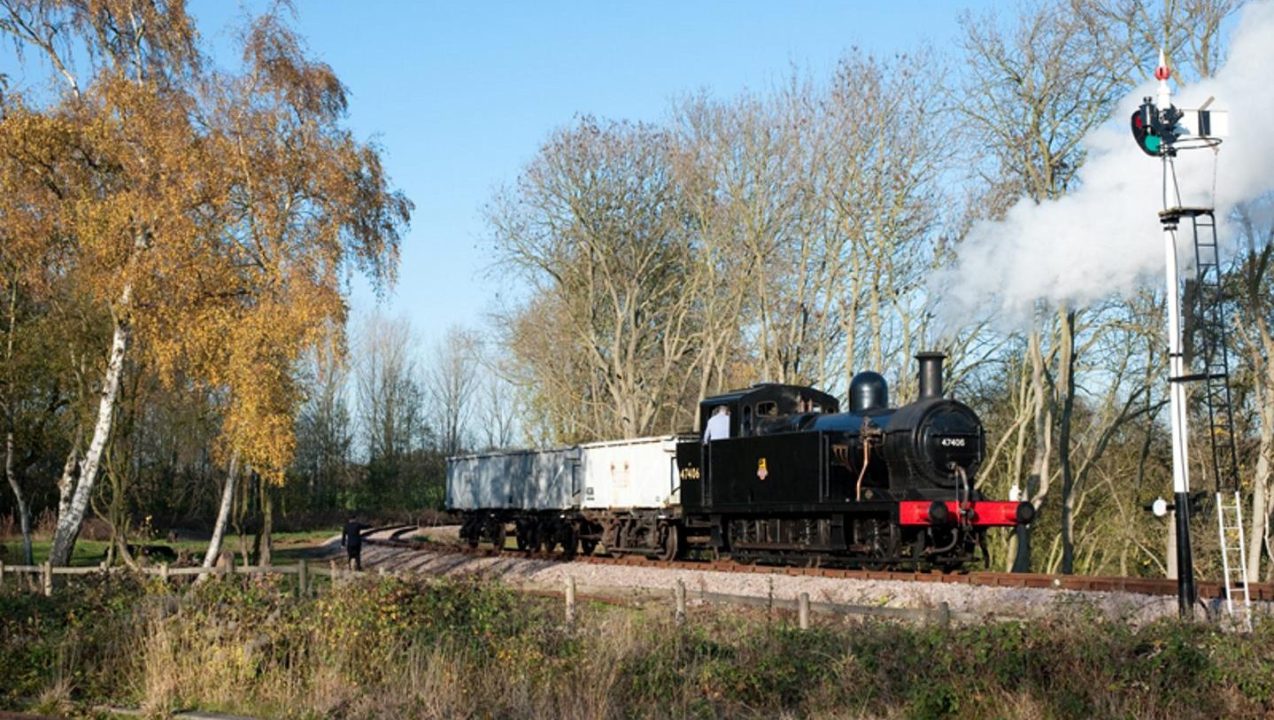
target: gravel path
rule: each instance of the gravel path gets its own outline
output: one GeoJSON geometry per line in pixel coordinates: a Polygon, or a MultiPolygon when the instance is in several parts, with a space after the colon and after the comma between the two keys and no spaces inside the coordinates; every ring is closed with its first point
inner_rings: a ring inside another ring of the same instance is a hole
{"type": "MultiPolygon", "coordinates": [[[[1160,617],[1176,617],[1176,597],[1128,593],[985,587],[946,583],[838,579],[763,573],[737,573],[559,562],[510,554],[499,557],[477,557],[440,549],[407,549],[374,544],[365,545],[363,556],[365,569],[453,576],[476,573],[529,589],[560,590],[572,576],[581,592],[617,592],[638,596],[670,596],[678,578],[685,584],[691,602],[705,593],[794,600],[800,593],[808,593],[812,602],[877,607],[932,609],[946,602],[956,620],[966,621],[990,618],[1037,618],[1064,611],[1095,610],[1112,619],[1139,625],[1160,617]]],[[[455,528],[434,528],[422,532],[433,541],[447,543],[455,537],[455,528]]]]}

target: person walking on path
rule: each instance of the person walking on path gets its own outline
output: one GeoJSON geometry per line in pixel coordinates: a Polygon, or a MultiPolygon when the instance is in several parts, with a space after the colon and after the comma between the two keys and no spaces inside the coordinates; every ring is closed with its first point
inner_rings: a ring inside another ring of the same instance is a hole
{"type": "Polygon", "coordinates": [[[361,570],[361,560],[362,530],[370,527],[358,521],[357,516],[351,515],[343,529],[342,538],[342,546],[346,548],[348,556],[347,560],[348,564],[353,566],[355,570],[361,570]]]}

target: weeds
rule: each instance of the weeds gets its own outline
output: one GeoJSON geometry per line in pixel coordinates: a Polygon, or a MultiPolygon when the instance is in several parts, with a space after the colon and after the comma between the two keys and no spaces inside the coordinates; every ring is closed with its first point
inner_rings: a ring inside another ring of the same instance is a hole
{"type": "Polygon", "coordinates": [[[558,602],[522,595],[500,584],[475,581],[365,577],[333,587],[317,598],[296,598],[280,580],[238,577],[193,587],[177,598],[159,583],[142,584],[119,577],[78,583],[53,597],[0,592],[0,707],[70,714],[105,702],[139,706],[152,718],[189,706],[266,718],[614,718],[818,717],[823,718],[1078,718],[1114,716],[1146,718],[1265,717],[1274,711],[1274,622],[1263,621],[1251,635],[1226,634],[1206,625],[1166,622],[1136,629],[1076,612],[1037,622],[988,624],[948,629],[875,622],[797,630],[781,612],[698,609],[682,628],[662,611],[589,606],[573,630],[561,626],[558,602]]]}

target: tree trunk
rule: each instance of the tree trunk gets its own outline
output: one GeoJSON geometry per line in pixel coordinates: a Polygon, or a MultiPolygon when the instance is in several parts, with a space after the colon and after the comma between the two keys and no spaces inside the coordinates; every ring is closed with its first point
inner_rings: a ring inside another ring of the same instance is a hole
{"type": "Polygon", "coordinates": [[[203,568],[212,568],[220,554],[223,539],[230,517],[238,471],[238,451],[232,453],[229,465],[227,477],[223,491],[218,514],[208,548],[202,563],[203,568]]]}
{"type": "Polygon", "coordinates": [[[59,518],[69,515],[72,498],[80,466],[80,452],[81,430],[77,425],[74,438],[58,483],[59,496],[58,513],[59,518]]]}
{"type": "Polygon", "coordinates": [[[1061,314],[1061,356],[1059,360],[1060,391],[1062,402],[1061,415],[1059,419],[1059,461],[1062,478],[1062,551],[1061,574],[1073,574],[1075,561],[1074,517],[1075,513],[1075,475],[1072,464],[1071,451],[1071,429],[1075,392],[1074,388],[1075,364],[1075,312],[1062,310],[1061,314]]]}
{"type": "Polygon", "coordinates": [[[263,477],[259,480],[260,488],[260,505],[262,517],[257,537],[257,564],[264,566],[272,566],[272,519],[273,509],[270,483],[263,477]]]}
{"type": "MultiPolygon", "coordinates": [[[[4,379],[5,395],[2,400],[5,413],[6,438],[5,443],[5,476],[14,494],[23,540],[23,562],[28,565],[34,564],[30,527],[30,511],[13,467],[15,416],[12,374],[4,379]]],[[[17,284],[16,278],[10,285],[9,299],[7,311],[7,326],[5,352],[5,361],[7,369],[12,369],[14,337],[16,328],[17,284]]]]}
{"type": "Polygon", "coordinates": [[[80,468],[79,478],[69,502],[58,518],[49,561],[54,565],[63,566],[68,564],[93,490],[100,461],[110,435],[115,406],[118,398],[125,357],[131,336],[131,324],[124,314],[131,303],[131,285],[126,285],[122,293],[119,312],[115,319],[113,338],[102,390],[98,414],[92,438],[80,468]]]}
{"type": "Polygon", "coordinates": [[[14,493],[23,540],[23,552],[24,564],[33,565],[34,561],[31,533],[31,525],[30,510],[13,468],[14,440],[14,434],[12,428],[6,430],[5,463],[5,474],[10,486],[14,493]]]}
{"type": "Polygon", "coordinates": [[[1271,382],[1265,394],[1264,401],[1261,405],[1260,437],[1257,462],[1253,479],[1252,506],[1248,531],[1247,566],[1248,579],[1255,582],[1260,576],[1260,567],[1264,546],[1269,535],[1270,505],[1269,487],[1271,476],[1271,456],[1274,456],[1274,397],[1270,397],[1274,392],[1274,382],[1271,382]]]}
{"type": "MultiPolygon", "coordinates": [[[[1034,404],[1034,419],[1036,443],[1030,476],[1027,481],[1026,494],[1038,512],[1049,490],[1050,477],[1049,458],[1051,451],[1051,400],[1046,382],[1043,354],[1040,345],[1040,329],[1031,332],[1028,352],[1032,369],[1032,384],[1034,404]]],[[[1031,566],[1031,543],[1034,526],[1027,526],[1018,535],[1017,550],[1012,572],[1029,573],[1031,566]]]]}

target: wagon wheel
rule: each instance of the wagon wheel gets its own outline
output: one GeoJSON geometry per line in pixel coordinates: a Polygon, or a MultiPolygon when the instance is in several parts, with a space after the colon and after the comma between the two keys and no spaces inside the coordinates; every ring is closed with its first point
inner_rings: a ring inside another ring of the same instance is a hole
{"type": "Polygon", "coordinates": [[[612,521],[604,527],[602,534],[601,543],[604,547],[607,555],[615,555],[620,542],[620,535],[618,525],[612,521]]]}
{"type": "Polygon", "coordinates": [[[568,560],[573,559],[576,554],[578,543],[578,535],[574,527],[567,522],[560,529],[558,535],[558,539],[562,546],[563,550],[563,557],[568,560]]]}
{"type": "Polygon", "coordinates": [[[531,519],[519,525],[517,532],[516,540],[519,548],[520,549],[532,554],[539,550],[540,542],[539,538],[540,534],[537,520],[531,519]]]}
{"type": "Polygon", "coordinates": [[[491,539],[493,545],[496,552],[503,552],[507,535],[504,522],[495,521],[489,528],[488,533],[491,539]]]}
{"type": "Polygon", "coordinates": [[[519,551],[524,551],[528,550],[528,529],[527,525],[524,521],[520,520],[515,523],[515,540],[516,546],[519,551]]]}
{"type": "Polygon", "coordinates": [[[677,557],[679,549],[679,529],[676,525],[668,524],[663,524],[660,528],[660,543],[659,552],[657,556],[661,561],[672,561],[677,557]]]}
{"type": "Polygon", "coordinates": [[[470,549],[474,549],[478,546],[479,538],[479,528],[476,522],[470,521],[462,526],[460,534],[470,549]]]}
{"type": "Polygon", "coordinates": [[[598,541],[594,539],[582,539],[580,542],[582,554],[586,556],[592,555],[598,544],[598,541]]]}

